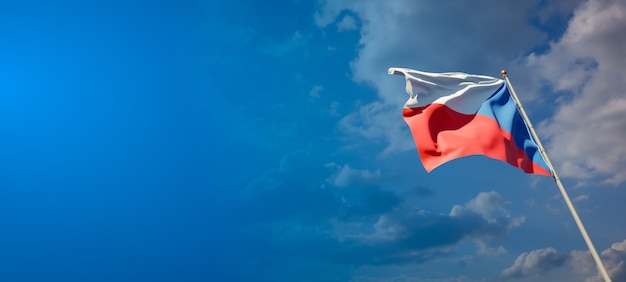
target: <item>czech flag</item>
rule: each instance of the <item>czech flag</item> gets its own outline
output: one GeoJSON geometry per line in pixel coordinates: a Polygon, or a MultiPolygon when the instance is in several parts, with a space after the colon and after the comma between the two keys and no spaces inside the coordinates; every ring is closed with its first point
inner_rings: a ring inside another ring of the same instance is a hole
{"type": "Polygon", "coordinates": [[[406,91],[410,96],[403,109],[403,116],[412,133],[424,168],[429,172],[448,161],[470,155],[482,155],[506,162],[531,174],[552,175],[549,167],[541,155],[537,145],[533,140],[526,124],[518,111],[517,105],[511,97],[505,81],[493,77],[455,72],[443,73],[431,73],[402,68],[389,68],[389,74],[405,75],[406,81],[406,91]]]}

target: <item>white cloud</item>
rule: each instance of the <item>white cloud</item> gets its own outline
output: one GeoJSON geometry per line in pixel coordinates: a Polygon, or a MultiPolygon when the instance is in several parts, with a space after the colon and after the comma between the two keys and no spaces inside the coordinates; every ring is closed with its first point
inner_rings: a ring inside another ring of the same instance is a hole
{"type": "Polygon", "coordinates": [[[525,278],[544,274],[563,265],[567,259],[568,255],[559,253],[552,247],[549,248],[534,250],[528,253],[523,253],[517,258],[512,266],[502,271],[500,277],[504,279],[513,279],[525,278]]]}
{"type": "Polygon", "coordinates": [[[331,101],[329,109],[329,113],[334,116],[339,116],[339,115],[338,111],[340,103],[336,101],[331,101]]]}
{"type": "Polygon", "coordinates": [[[461,216],[468,213],[476,213],[481,215],[487,222],[495,222],[504,218],[508,220],[507,225],[511,228],[518,227],[526,220],[523,216],[515,218],[510,218],[510,212],[503,207],[509,203],[498,193],[494,191],[489,192],[482,192],[475,198],[469,201],[464,205],[454,205],[450,212],[450,216],[461,216]]]}
{"type": "Polygon", "coordinates": [[[614,0],[589,0],[576,10],[564,35],[558,41],[551,44],[548,52],[544,54],[531,54],[527,61],[529,66],[536,68],[540,76],[545,77],[554,89],[574,93],[572,100],[564,99],[556,107],[556,115],[540,127],[541,133],[545,133],[549,139],[548,152],[557,166],[557,171],[563,176],[584,179],[600,176],[607,177],[606,183],[617,184],[626,181],[626,172],[622,168],[626,166],[626,147],[622,144],[626,136],[626,97],[623,92],[626,87],[626,75],[623,71],[623,67],[626,63],[626,36],[626,2],[614,0]]]}
{"type": "Polygon", "coordinates": [[[338,165],[334,163],[330,163],[325,165],[328,167],[333,167],[338,169],[338,172],[332,177],[328,179],[334,185],[338,187],[345,187],[354,184],[365,183],[373,181],[381,177],[381,173],[379,169],[375,171],[366,170],[360,170],[351,168],[348,164],[342,165],[338,165]]]}
{"type": "Polygon", "coordinates": [[[309,96],[316,98],[318,98],[320,97],[320,93],[324,90],[324,87],[320,85],[315,85],[309,92],[309,96]]]}
{"type": "Polygon", "coordinates": [[[359,236],[363,240],[372,243],[377,243],[389,241],[400,242],[410,251],[411,247],[421,249],[432,247],[450,246],[462,241],[476,242],[478,249],[477,253],[488,254],[499,254],[507,252],[502,246],[492,247],[488,246],[491,240],[504,238],[511,229],[518,227],[524,221],[524,217],[512,218],[504,207],[506,202],[497,192],[483,192],[473,199],[469,201],[464,205],[455,205],[449,215],[438,215],[407,205],[399,205],[392,211],[380,216],[375,224],[373,233],[359,236]],[[494,215],[494,211],[499,211],[499,215],[494,215]]]}
{"type": "Polygon", "coordinates": [[[356,21],[353,16],[347,15],[343,17],[343,19],[338,23],[337,24],[337,28],[339,32],[353,30],[357,29],[357,25],[356,21]]]}
{"type": "Polygon", "coordinates": [[[360,107],[358,111],[349,114],[340,120],[338,125],[340,130],[345,134],[352,136],[364,137],[370,140],[383,140],[386,144],[386,148],[379,154],[379,158],[387,156],[391,153],[410,150],[415,148],[415,143],[408,132],[408,128],[402,120],[400,106],[395,106],[386,105],[380,102],[374,102],[360,107]]]}
{"type": "Polygon", "coordinates": [[[501,246],[495,247],[491,247],[487,244],[491,239],[500,237],[510,230],[519,227],[525,220],[525,216],[515,217],[511,217],[509,211],[503,207],[508,203],[499,193],[493,191],[488,192],[482,192],[478,194],[476,198],[472,199],[463,205],[454,205],[449,214],[452,217],[462,217],[471,214],[477,214],[481,216],[484,221],[491,223],[498,223],[507,227],[503,229],[500,229],[499,233],[493,233],[493,229],[488,232],[480,230],[473,236],[468,236],[468,239],[476,243],[478,249],[478,253],[485,254],[501,254],[507,251],[501,246]]]}
{"type": "Polygon", "coordinates": [[[570,256],[569,265],[571,266],[575,273],[580,274],[586,274],[588,275],[594,273],[596,270],[596,265],[589,251],[573,250],[570,256]]]}
{"type": "Polygon", "coordinates": [[[458,205],[454,206],[450,214],[452,216],[463,213],[463,210],[469,210],[481,214],[484,218],[489,218],[494,210],[502,211],[506,211],[503,207],[507,202],[500,194],[494,191],[489,192],[482,192],[475,198],[466,203],[464,207],[458,205]]]}
{"type": "MultiPolygon", "coordinates": [[[[607,272],[613,281],[626,281],[626,240],[612,244],[611,247],[605,250],[601,253],[601,257],[607,272]]],[[[577,273],[584,274],[590,274],[597,273],[597,275],[587,278],[586,282],[599,282],[604,281],[603,277],[597,272],[595,262],[588,251],[573,251],[571,255],[572,257],[570,264],[577,273]]]]}
{"type": "Polygon", "coordinates": [[[269,55],[280,56],[284,56],[291,53],[297,49],[305,47],[307,43],[310,39],[310,35],[304,35],[298,31],[295,31],[293,35],[289,38],[281,42],[274,43],[268,44],[261,49],[262,52],[269,55]]]}
{"type": "Polygon", "coordinates": [[[573,199],[574,202],[578,202],[585,201],[589,199],[589,194],[585,194],[577,196],[573,199]]]}

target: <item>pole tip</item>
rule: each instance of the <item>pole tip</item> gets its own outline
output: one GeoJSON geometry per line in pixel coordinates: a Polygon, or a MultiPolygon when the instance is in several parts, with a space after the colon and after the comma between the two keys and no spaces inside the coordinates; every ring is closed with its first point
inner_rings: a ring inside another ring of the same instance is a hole
{"type": "Polygon", "coordinates": [[[501,70],[501,74],[503,77],[507,77],[507,73],[506,70],[502,69],[504,70],[501,70]]]}

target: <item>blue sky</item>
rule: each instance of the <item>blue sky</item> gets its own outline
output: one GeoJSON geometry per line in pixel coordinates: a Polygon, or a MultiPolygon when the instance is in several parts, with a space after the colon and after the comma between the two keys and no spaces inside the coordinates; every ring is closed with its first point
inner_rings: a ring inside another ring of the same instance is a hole
{"type": "Polygon", "coordinates": [[[434,72],[458,71],[495,76],[506,69],[615,282],[626,278],[625,174],[626,101],[621,90],[625,88],[626,4],[616,0],[436,2],[432,1],[304,1],[186,1],[24,1],[0,3],[0,247],[0,281],[602,281],[552,178],[528,175],[506,164],[479,156],[456,160],[426,174],[400,112],[407,97],[403,79],[387,75],[387,67],[405,67],[434,72]]]}

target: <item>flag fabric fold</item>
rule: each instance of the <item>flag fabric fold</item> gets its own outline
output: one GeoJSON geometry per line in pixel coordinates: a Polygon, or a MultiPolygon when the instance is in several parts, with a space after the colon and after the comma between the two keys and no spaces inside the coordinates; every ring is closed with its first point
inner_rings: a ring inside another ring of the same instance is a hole
{"type": "Polygon", "coordinates": [[[389,68],[389,74],[405,75],[406,83],[406,90],[410,97],[403,108],[403,118],[409,127],[415,141],[424,168],[429,172],[441,165],[454,159],[472,155],[482,155],[506,162],[530,174],[551,175],[550,169],[541,155],[537,145],[532,138],[527,125],[522,118],[504,80],[488,76],[467,74],[458,72],[440,73],[431,73],[403,68],[389,68]]]}

